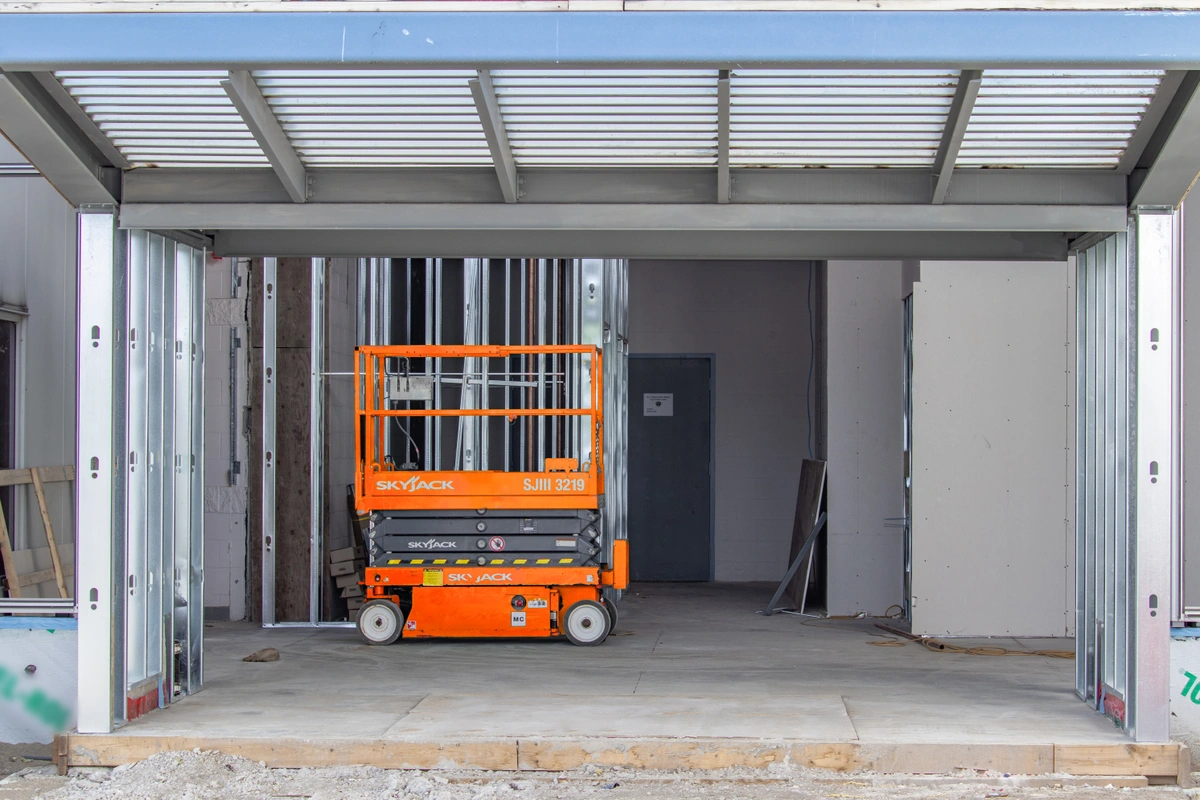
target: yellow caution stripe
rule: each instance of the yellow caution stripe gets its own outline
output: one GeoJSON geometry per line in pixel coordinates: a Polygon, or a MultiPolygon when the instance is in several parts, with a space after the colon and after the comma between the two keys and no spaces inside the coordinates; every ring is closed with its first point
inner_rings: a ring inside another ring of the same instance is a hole
{"type": "Polygon", "coordinates": [[[453,559],[441,558],[431,559],[422,557],[412,558],[402,557],[390,558],[385,561],[385,566],[438,566],[485,567],[502,566],[583,566],[588,559],[582,555],[534,558],[527,556],[505,556],[490,554],[482,565],[477,558],[459,558],[453,559]]]}

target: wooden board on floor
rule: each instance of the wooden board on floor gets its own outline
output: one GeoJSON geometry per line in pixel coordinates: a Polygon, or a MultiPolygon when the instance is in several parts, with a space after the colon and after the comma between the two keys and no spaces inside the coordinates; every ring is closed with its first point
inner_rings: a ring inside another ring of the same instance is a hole
{"type": "Polygon", "coordinates": [[[55,747],[61,769],[71,766],[116,766],[143,760],[154,753],[172,750],[215,750],[281,768],[321,767],[358,764],[385,768],[525,770],[554,771],[576,769],[588,764],[639,769],[720,769],[734,767],[763,768],[783,763],[844,773],[868,771],[896,774],[951,774],[966,769],[1033,775],[1063,773],[1081,776],[1176,778],[1187,748],[1175,743],[1074,745],[809,742],[729,738],[611,737],[499,738],[422,741],[392,737],[323,740],[280,737],[173,736],[71,733],[58,736],[55,747]]]}
{"type": "Polygon", "coordinates": [[[454,742],[428,742],[379,738],[316,740],[312,739],[217,737],[134,736],[115,734],[61,734],[56,738],[55,753],[61,754],[58,768],[84,766],[115,766],[144,760],[155,753],[164,751],[213,750],[262,762],[273,768],[298,768],[361,765],[395,769],[461,769],[516,770],[518,742],[514,739],[467,740],[454,742]]]}
{"type": "Polygon", "coordinates": [[[1055,745],[1055,771],[1075,775],[1145,775],[1149,777],[1177,777],[1179,773],[1180,757],[1180,744],[1150,744],[1130,742],[1126,744],[1078,745],[1055,745]]]}

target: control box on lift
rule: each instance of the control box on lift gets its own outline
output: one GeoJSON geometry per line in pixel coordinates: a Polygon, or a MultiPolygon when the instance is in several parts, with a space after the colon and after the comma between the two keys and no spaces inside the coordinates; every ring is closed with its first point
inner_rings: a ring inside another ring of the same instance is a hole
{"type": "Polygon", "coordinates": [[[593,345],[495,346],[487,345],[360,346],[355,357],[356,437],[355,505],[367,522],[368,565],[363,579],[366,601],[357,616],[357,628],[369,644],[389,644],[403,637],[565,637],[577,645],[600,645],[617,624],[615,593],[628,585],[627,541],[607,541],[602,519],[604,500],[602,351],[593,345]],[[412,423],[418,419],[454,441],[455,469],[420,469],[411,461],[398,466],[385,454],[388,432],[399,429],[413,448],[412,423]],[[512,387],[533,389],[538,401],[513,404],[523,407],[488,408],[488,392],[512,387]],[[511,458],[508,444],[537,425],[542,458],[511,458]],[[487,441],[498,438],[505,443],[502,469],[487,470],[487,441]],[[458,408],[439,408],[437,385],[443,381],[457,386],[458,408]],[[539,369],[512,370],[516,362],[528,364],[537,358],[539,369]],[[443,363],[463,364],[457,375],[441,369],[443,363]],[[582,391],[545,390],[556,385],[582,387],[582,391]],[[546,425],[554,426],[547,452],[546,425]],[[424,364],[427,372],[415,373],[415,364],[424,364]]]}

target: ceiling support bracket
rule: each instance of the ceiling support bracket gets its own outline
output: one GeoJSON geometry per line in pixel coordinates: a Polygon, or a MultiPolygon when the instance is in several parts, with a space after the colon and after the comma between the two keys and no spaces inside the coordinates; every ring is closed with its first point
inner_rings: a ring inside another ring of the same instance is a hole
{"type": "Polygon", "coordinates": [[[479,70],[477,78],[468,81],[474,102],[482,125],[505,203],[517,203],[519,196],[518,176],[515,161],[505,128],[502,115],[489,70],[479,70]]]}
{"type": "Polygon", "coordinates": [[[309,196],[307,171],[249,71],[232,69],[227,80],[221,81],[221,85],[266,156],[294,203],[305,203],[309,196]]]}
{"type": "Polygon", "coordinates": [[[932,204],[941,204],[945,202],[957,159],[981,84],[983,70],[962,70],[951,104],[933,167],[934,184],[932,200],[932,204]]]}

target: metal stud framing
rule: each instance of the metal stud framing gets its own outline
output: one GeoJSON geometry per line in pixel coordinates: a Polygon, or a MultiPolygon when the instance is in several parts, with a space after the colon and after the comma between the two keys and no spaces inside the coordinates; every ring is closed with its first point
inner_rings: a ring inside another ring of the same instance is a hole
{"type": "Polygon", "coordinates": [[[275,542],[276,536],[275,485],[276,407],[276,355],[277,259],[263,258],[263,292],[262,329],[263,340],[262,371],[262,543],[262,621],[265,626],[276,623],[275,584],[275,542]]]}
{"type": "Polygon", "coordinates": [[[203,614],[202,476],[196,462],[203,452],[203,416],[196,386],[202,385],[203,287],[203,252],[173,239],[144,231],[117,235],[113,210],[80,214],[79,289],[79,409],[79,449],[76,457],[80,636],[79,663],[79,731],[106,732],[129,714],[128,701],[150,698],[155,706],[201,689],[203,614]]]}
{"type": "Polygon", "coordinates": [[[1128,233],[1105,238],[1077,254],[1076,549],[1076,689],[1080,696],[1143,742],[1169,740],[1168,678],[1171,605],[1170,555],[1178,524],[1178,380],[1176,355],[1180,274],[1174,216],[1170,209],[1146,209],[1133,215],[1128,233]]]}

